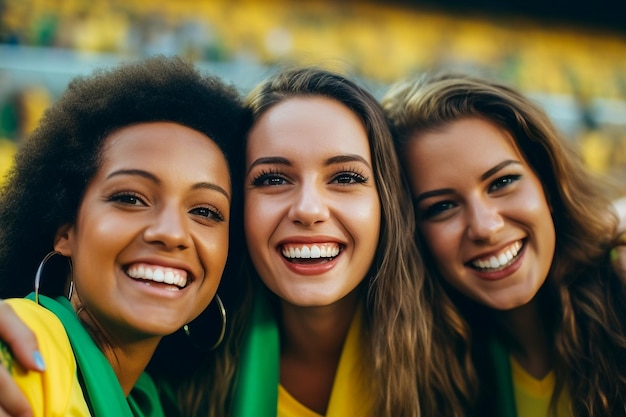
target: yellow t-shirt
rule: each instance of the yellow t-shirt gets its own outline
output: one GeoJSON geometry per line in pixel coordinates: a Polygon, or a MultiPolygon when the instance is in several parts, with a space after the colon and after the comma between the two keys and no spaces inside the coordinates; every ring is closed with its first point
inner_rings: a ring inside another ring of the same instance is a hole
{"type": "MultiPolygon", "coordinates": [[[[555,385],[555,376],[553,371],[549,372],[543,379],[537,379],[526,372],[517,362],[513,357],[510,357],[511,368],[515,401],[517,412],[517,417],[540,417],[549,416],[549,407],[551,398],[555,385]]],[[[569,407],[569,396],[566,390],[563,390],[558,400],[556,417],[569,417],[568,409],[569,407]]]]}
{"type": "MultiPolygon", "coordinates": [[[[341,355],[330,398],[326,417],[365,417],[371,415],[373,406],[371,389],[369,385],[370,379],[363,376],[363,362],[360,339],[362,324],[362,312],[358,308],[351,323],[341,355]]],[[[293,397],[279,383],[278,392],[278,417],[323,417],[301,404],[293,397]]]]}
{"type": "Polygon", "coordinates": [[[25,371],[13,358],[5,346],[0,344],[0,361],[10,372],[32,406],[34,417],[91,416],[77,377],[77,367],[71,346],[63,325],[54,314],[30,300],[24,299],[10,299],[6,301],[15,311],[22,320],[28,323],[30,329],[36,334],[40,351],[46,366],[46,371],[42,373],[31,371],[25,371]]]}

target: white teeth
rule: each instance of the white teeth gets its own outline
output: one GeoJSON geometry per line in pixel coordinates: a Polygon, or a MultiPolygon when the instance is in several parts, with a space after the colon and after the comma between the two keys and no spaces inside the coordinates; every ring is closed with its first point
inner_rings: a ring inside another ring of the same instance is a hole
{"type": "Polygon", "coordinates": [[[303,245],[296,246],[290,245],[289,246],[285,245],[282,249],[282,254],[287,258],[301,258],[306,259],[329,258],[337,256],[340,253],[339,244],[325,244],[303,245]]]}
{"type": "Polygon", "coordinates": [[[505,264],[511,259],[507,259],[507,257],[505,253],[498,255],[498,260],[500,264],[505,264]]]}
{"type": "Polygon", "coordinates": [[[160,283],[164,283],[177,286],[183,288],[187,283],[187,276],[185,271],[181,270],[156,266],[149,266],[142,264],[141,265],[133,266],[128,269],[127,274],[133,278],[156,282],[160,283]]]}
{"type": "Polygon", "coordinates": [[[521,241],[517,241],[502,252],[496,256],[492,256],[487,259],[482,259],[473,261],[472,265],[479,269],[501,269],[509,265],[518,254],[522,246],[521,241]]]}

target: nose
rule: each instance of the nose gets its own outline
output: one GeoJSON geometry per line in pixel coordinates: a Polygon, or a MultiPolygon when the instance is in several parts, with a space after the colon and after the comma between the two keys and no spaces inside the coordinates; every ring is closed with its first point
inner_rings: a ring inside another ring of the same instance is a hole
{"type": "Polygon", "coordinates": [[[149,243],[161,245],[167,250],[178,249],[183,249],[190,246],[191,237],[188,229],[186,212],[182,210],[174,205],[164,206],[156,212],[151,213],[152,217],[143,234],[144,240],[149,243]]]}
{"type": "Polygon", "coordinates": [[[497,205],[492,202],[477,199],[468,205],[467,224],[467,234],[468,238],[474,241],[488,243],[493,243],[497,237],[497,233],[504,227],[504,220],[498,209],[497,205]]]}
{"type": "Polygon", "coordinates": [[[295,192],[295,198],[289,210],[289,219],[294,222],[299,223],[305,226],[310,226],[318,222],[322,222],[328,219],[330,213],[327,201],[323,191],[318,184],[301,184],[295,192]]]}

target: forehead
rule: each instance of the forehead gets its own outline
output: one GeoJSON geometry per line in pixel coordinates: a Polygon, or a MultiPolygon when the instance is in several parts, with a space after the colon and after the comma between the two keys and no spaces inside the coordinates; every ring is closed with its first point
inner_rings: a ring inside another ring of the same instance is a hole
{"type": "Polygon", "coordinates": [[[202,172],[208,173],[213,172],[223,176],[225,170],[228,177],[228,164],[222,151],[216,143],[203,133],[182,125],[170,122],[148,122],[127,126],[117,130],[106,138],[103,147],[101,169],[116,169],[122,166],[147,167],[151,170],[162,169],[174,164],[180,170],[191,167],[202,172]]]}
{"type": "Polygon", "coordinates": [[[515,155],[522,159],[522,155],[515,140],[509,132],[492,122],[481,118],[471,117],[448,122],[435,129],[422,132],[415,132],[406,143],[405,149],[412,158],[421,157],[422,153],[439,154],[443,156],[456,156],[465,159],[469,158],[470,153],[480,156],[481,160],[497,157],[503,153],[515,155]]]}
{"type": "Polygon", "coordinates": [[[281,154],[292,151],[304,152],[313,155],[325,151],[333,153],[353,153],[365,155],[369,161],[369,142],[366,130],[360,118],[346,106],[338,101],[324,97],[294,97],[277,104],[270,108],[256,121],[249,134],[247,149],[248,155],[263,154],[281,154]]]}
{"type": "Polygon", "coordinates": [[[413,184],[443,180],[451,176],[469,179],[469,175],[480,175],[489,169],[505,160],[512,159],[528,165],[512,136],[502,128],[489,121],[478,118],[467,118],[450,122],[435,130],[424,132],[415,133],[406,144],[403,158],[413,184]]]}

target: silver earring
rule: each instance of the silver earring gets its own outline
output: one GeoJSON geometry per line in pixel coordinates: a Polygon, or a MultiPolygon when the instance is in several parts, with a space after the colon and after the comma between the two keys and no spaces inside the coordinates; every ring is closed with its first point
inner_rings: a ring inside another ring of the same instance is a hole
{"type": "MultiPolygon", "coordinates": [[[[217,340],[208,350],[213,350],[219,346],[222,342],[225,336],[227,320],[225,307],[221,299],[218,294],[215,294],[214,300],[215,300],[217,308],[221,318],[222,325],[218,335],[217,340]]],[[[188,324],[183,325],[183,329],[186,335],[192,342],[196,347],[201,348],[194,341],[190,327],[188,322],[188,324]]]]}
{"type": "MultiPolygon", "coordinates": [[[[46,254],[40,263],[36,272],[34,287],[35,297],[35,302],[39,304],[39,292],[42,278],[42,274],[45,266],[48,261],[53,257],[57,255],[63,258],[67,259],[69,267],[70,275],[72,277],[72,265],[70,259],[55,251],[52,251],[46,254]]],[[[70,281],[70,285],[69,290],[68,299],[70,299],[73,293],[74,285],[73,276],[70,281]]]]}

